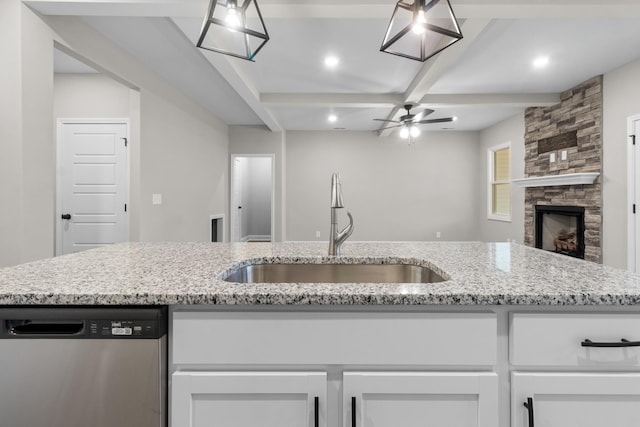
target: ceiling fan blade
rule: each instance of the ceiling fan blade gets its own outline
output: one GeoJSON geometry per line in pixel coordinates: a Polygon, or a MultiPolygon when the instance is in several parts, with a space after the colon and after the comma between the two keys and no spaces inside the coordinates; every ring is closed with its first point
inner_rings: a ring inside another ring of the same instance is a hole
{"type": "Polygon", "coordinates": [[[448,118],[432,119],[421,120],[414,123],[421,124],[438,123],[449,122],[453,121],[453,118],[451,117],[448,118]]]}
{"type": "Polygon", "coordinates": [[[372,120],[377,121],[390,122],[397,123],[401,123],[400,121],[387,119],[374,119],[372,120]]]}
{"type": "Polygon", "coordinates": [[[400,127],[404,125],[404,123],[403,125],[402,123],[397,125],[385,127],[378,130],[380,131],[384,130],[389,129],[400,127]]]}
{"type": "Polygon", "coordinates": [[[417,115],[421,117],[419,118],[421,119],[433,113],[435,110],[426,108],[428,109],[425,109],[420,113],[417,115]]]}

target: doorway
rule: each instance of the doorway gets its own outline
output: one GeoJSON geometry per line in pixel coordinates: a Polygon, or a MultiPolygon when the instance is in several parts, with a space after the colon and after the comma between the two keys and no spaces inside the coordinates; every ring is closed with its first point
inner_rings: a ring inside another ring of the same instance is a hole
{"type": "Polygon", "coordinates": [[[629,205],[628,226],[628,270],[632,272],[640,272],[640,212],[638,212],[640,200],[640,155],[638,151],[637,144],[640,140],[640,115],[628,117],[628,134],[629,138],[628,149],[628,201],[629,205]]]}
{"type": "Polygon", "coordinates": [[[275,216],[274,211],[274,154],[268,155],[232,155],[230,169],[230,216],[231,242],[259,241],[266,242],[272,242],[275,216]]]}
{"type": "Polygon", "coordinates": [[[128,154],[129,124],[127,119],[58,119],[58,168],[56,222],[56,255],[62,255],[129,240],[128,194],[129,190],[129,163],[128,154]]]}

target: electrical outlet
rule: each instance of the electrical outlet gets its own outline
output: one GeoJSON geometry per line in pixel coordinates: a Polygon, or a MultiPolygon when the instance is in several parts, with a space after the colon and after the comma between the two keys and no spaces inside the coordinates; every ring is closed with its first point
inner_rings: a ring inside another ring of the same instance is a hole
{"type": "Polygon", "coordinates": [[[152,194],[152,204],[155,205],[161,205],[162,203],[162,195],[160,194],[152,194]]]}
{"type": "Polygon", "coordinates": [[[322,237],[321,236],[321,232],[320,231],[316,231],[315,233],[315,237],[318,238],[322,237]]]}
{"type": "Polygon", "coordinates": [[[566,161],[567,159],[567,152],[566,150],[562,150],[561,153],[561,159],[562,161],[566,161]]]}
{"type": "Polygon", "coordinates": [[[550,163],[554,163],[556,160],[556,155],[553,151],[551,154],[550,152],[549,159],[550,163]]]}
{"type": "Polygon", "coordinates": [[[437,239],[441,238],[441,232],[437,231],[439,232],[436,232],[436,238],[439,238],[437,239]]]}

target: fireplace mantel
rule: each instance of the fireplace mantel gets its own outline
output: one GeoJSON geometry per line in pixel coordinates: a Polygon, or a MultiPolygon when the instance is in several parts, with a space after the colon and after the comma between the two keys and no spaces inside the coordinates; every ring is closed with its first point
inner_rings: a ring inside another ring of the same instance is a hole
{"type": "Polygon", "coordinates": [[[588,172],[584,173],[576,173],[556,175],[539,176],[526,178],[512,179],[513,183],[521,187],[531,187],[554,186],[572,185],[593,184],[600,174],[599,172],[588,172]]]}

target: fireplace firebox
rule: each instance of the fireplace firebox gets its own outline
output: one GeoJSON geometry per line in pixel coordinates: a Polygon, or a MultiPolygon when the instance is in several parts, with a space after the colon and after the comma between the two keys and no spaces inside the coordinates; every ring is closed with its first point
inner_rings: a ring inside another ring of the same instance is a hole
{"type": "Polygon", "coordinates": [[[584,237],[585,225],[584,216],[585,208],[573,206],[559,206],[535,205],[535,247],[545,250],[551,251],[578,258],[584,258],[585,250],[584,237]]]}

